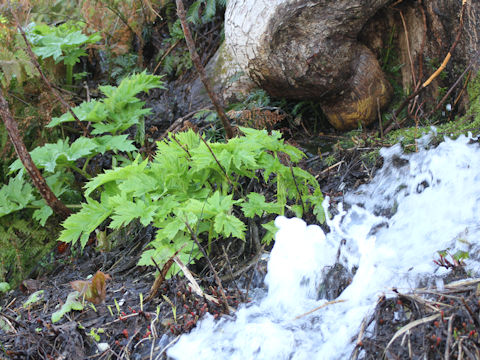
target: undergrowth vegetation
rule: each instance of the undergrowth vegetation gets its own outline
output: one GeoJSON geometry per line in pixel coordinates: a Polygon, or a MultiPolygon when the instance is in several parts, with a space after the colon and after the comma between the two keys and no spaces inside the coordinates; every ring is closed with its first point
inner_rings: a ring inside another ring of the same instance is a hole
{"type": "MultiPolygon", "coordinates": [[[[187,263],[201,254],[192,238],[197,235],[209,243],[214,239],[231,237],[245,240],[246,225],[242,219],[257,217],[261,219],[270,214],[283,214],[286,206],[299,218],[312,207],[319,221],[324,221],[324,216],[321,204],[323,199],[318,183],[309,172],[292,166],[304,156],[299,150],[282,142],[280,133],[241,128],[244,136],[234,138],[225,143],[212,143],[202,140],[201,135],[191,131],[169,135],[169,139],[158,143],[156,156],[153,161],[137,159],[127,166],[115,168],[97,176],[85,185],[86,202],[80,211],[66,220],[59,241],[74,243],[79,240],[83,248],[86,244],[91,233],[107,219],[112,219],[108,227],[115,229],[125,226],[137,218],[144,227],[151,224],[157,229],[156,238],[150,245],[151,249],[144,252],[140,260],[139,265],[154,265],[154,261],[164,264],[178,249],[180,259],[187,263]],[[276,195],[268,201],[264,195],[245,189],[246,179],[255,179],[274,184],[276,195]]],[[[263,225],[268,231],[262,241],[269,242],[273,237],[275,227],[271,221],[263,225]]],[[[174,273],[178,270],[173,266],[169,273],[174,273]]]]}
{"type": "MultiPolygon", "coordinates": [[[[160,77],[142,73],[123,78],[118,87],[99,86],[104,98],[81,103],[72,109],[80,121],[91,126],[90,137],[81,136],[72,141],[66,138],[34,148],[30,153],[37,167],[42,170],[48,184],[58,198],[74,209],[84,199],[80,210],[65,221],[59,240],[75,244],[79,239],[82,249],[86,244],[90,235],[109,218],[108,228],[119,229],[138,219],[143,226],[152,224],[157,230],[156,238],[140,259],[141,266],[164,262],[177,251],[181,249],[179,256],[185,263],[202,256],[191,237],[198,236],[208,245],[215,239],[235,238],[245,240],[246,219],[251,218],[261,221],[271,214],[283,214],[286,208],[298,217],[312,209],[318,220],[323,221],[322,194],[314,176],[295,166],[304,156],[300,150],[283,142],[280,132],[241,128],[243,135],[230,140],[226,143],[205,141],[202,136],[190,130],[182,133],[170,134],[168,140],[157,143],[157,152],[153,160],[143,159],[137,149],[144,141],[143,117],[151,111],[135,95],[163,85],[160,77]],[[88,166],[92,158],[109,153],[112,158],[112,169],[98,175],[88,166]],[[262,194],[251,191],[247,185],[253,181],[272,184],[274,191],[269,200],[262,194]],[[136,131],[135,141],[128,139],[126,131],[133,127],[136,131]],[[78,178],[88,181],[82,191],[78,178]]],[[[0,188],[0,216],[14,218],[19,212],[36,220],[44,227],[53,213],[28,180],[19,159],[9,166],[10,176],[7,184],[0,188]]],[[[18,249],[8,236],[11,232],[8,228],[2,237],[5,247],[11,249],[4,261],[11,263],[18,249]]],[[[53,119],[47,127],[60,127],[75,120],[69,112],[53,119]]],[[[264,242],[269,242],[273,237],[274,229],[273,221],[266,221],[264,242]]],[[[170,274],[178,270],[172,266],[170,274]]]]}

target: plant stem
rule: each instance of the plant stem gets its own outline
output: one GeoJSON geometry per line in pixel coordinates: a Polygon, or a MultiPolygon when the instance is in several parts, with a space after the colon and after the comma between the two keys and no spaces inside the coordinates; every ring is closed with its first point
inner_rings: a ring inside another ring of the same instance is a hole
{"type": "Polygon", "coordinates": [[[71,65],[66,65],[66,85],[70,88],[72,87],[73,81],[73,66],[71,65]]]}
{"type": "Polygon", "coordinates": [[[209,266],[214,276],[216,282],[219,288],[219,291],[221,295],[223,301],[224,309],[227,315],[229,314],[229,307],[228,303],[222,283],[218,274],[208,256],[204,249],[199,242],[195,232],[193,232],[193,231],[189,224],[187,219],[185,219],[185,224],[193,239],[196,244],[206,259],[209,266]]]}
{"type": "Polygon", "coordinates": [[[77,172],[83,176],[88,180],[90,180],[92,178],[90,174],[89,174],[85,171],[72,164],[67,165],[73,170],[77,172]]]}

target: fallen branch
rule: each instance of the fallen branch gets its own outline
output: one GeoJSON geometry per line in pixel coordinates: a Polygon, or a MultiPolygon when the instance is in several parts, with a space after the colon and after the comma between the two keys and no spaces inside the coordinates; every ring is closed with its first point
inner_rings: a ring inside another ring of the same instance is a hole
{"type": "Polygon", "coordinates": [[[225,113],[222,103],[218,95],[214,91],[206,75],[206,73],[199,56],[195,48],[195,46],[186,18],[186,12],[182,0],[176,0],[177,9],[177,13],[180,20],[192,61],[199,74],[201,80],[214,106],[226,132],[226,138],[230,140],[234,135],[233,129],[228,118],[225,113]]]}
{"type": "Polygon", "coordinates": [[[345,302],[347,301],[345,300],[340,299],[338,300],[329,301],[307,312],[303,314],[297,316],[293,319],[295,320],[299,319],[308,315],[325,307],[333,304],[345,302]]]}
{"type": "Polygon", "coordinates": [[[439,313],[424,318],[413,321],[404,326],[396,332],[386,347],[383,354],[385,355],[392,344],[397,338],[411,329],[419,325],[425,324],[432,321],[436,320],[441,317],[441,313],[439,313]]]}

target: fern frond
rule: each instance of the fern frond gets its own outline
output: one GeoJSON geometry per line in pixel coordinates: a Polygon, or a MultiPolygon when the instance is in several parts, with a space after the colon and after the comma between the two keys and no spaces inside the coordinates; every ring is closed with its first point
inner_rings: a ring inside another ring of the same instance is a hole
{"type": "Polygon", "coordinates": [[[205,12],[203,18],[203,22],[205,23],[210,21],[215,17],[216,13],[216,6],[217,0],[206,0],[205,7],[205,12]]]}

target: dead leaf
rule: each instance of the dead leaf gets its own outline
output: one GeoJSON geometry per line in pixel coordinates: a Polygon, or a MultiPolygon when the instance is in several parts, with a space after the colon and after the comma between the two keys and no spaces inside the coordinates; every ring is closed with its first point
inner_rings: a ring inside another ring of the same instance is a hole
{"type": "Polygon", "coordinates": [[[19,287],[22,292],[26,294],[30,294],[36,291],[40,290],[42,283],[41,281],[33,279],[27,279],[23,281],[22,282],[19,287]]]}
{"type": "Polygon", "coordinates": [[[83,298],[91,302],[96,305],[101,303],[105,300],[106,296],[106,280],[110,280],[111,278],[108,274],[104,274],[102,271],[98,271],[91,279],[87,280],[80,280],[74,281],[70,283],[73,289],[78,291],[83,298]]]}

